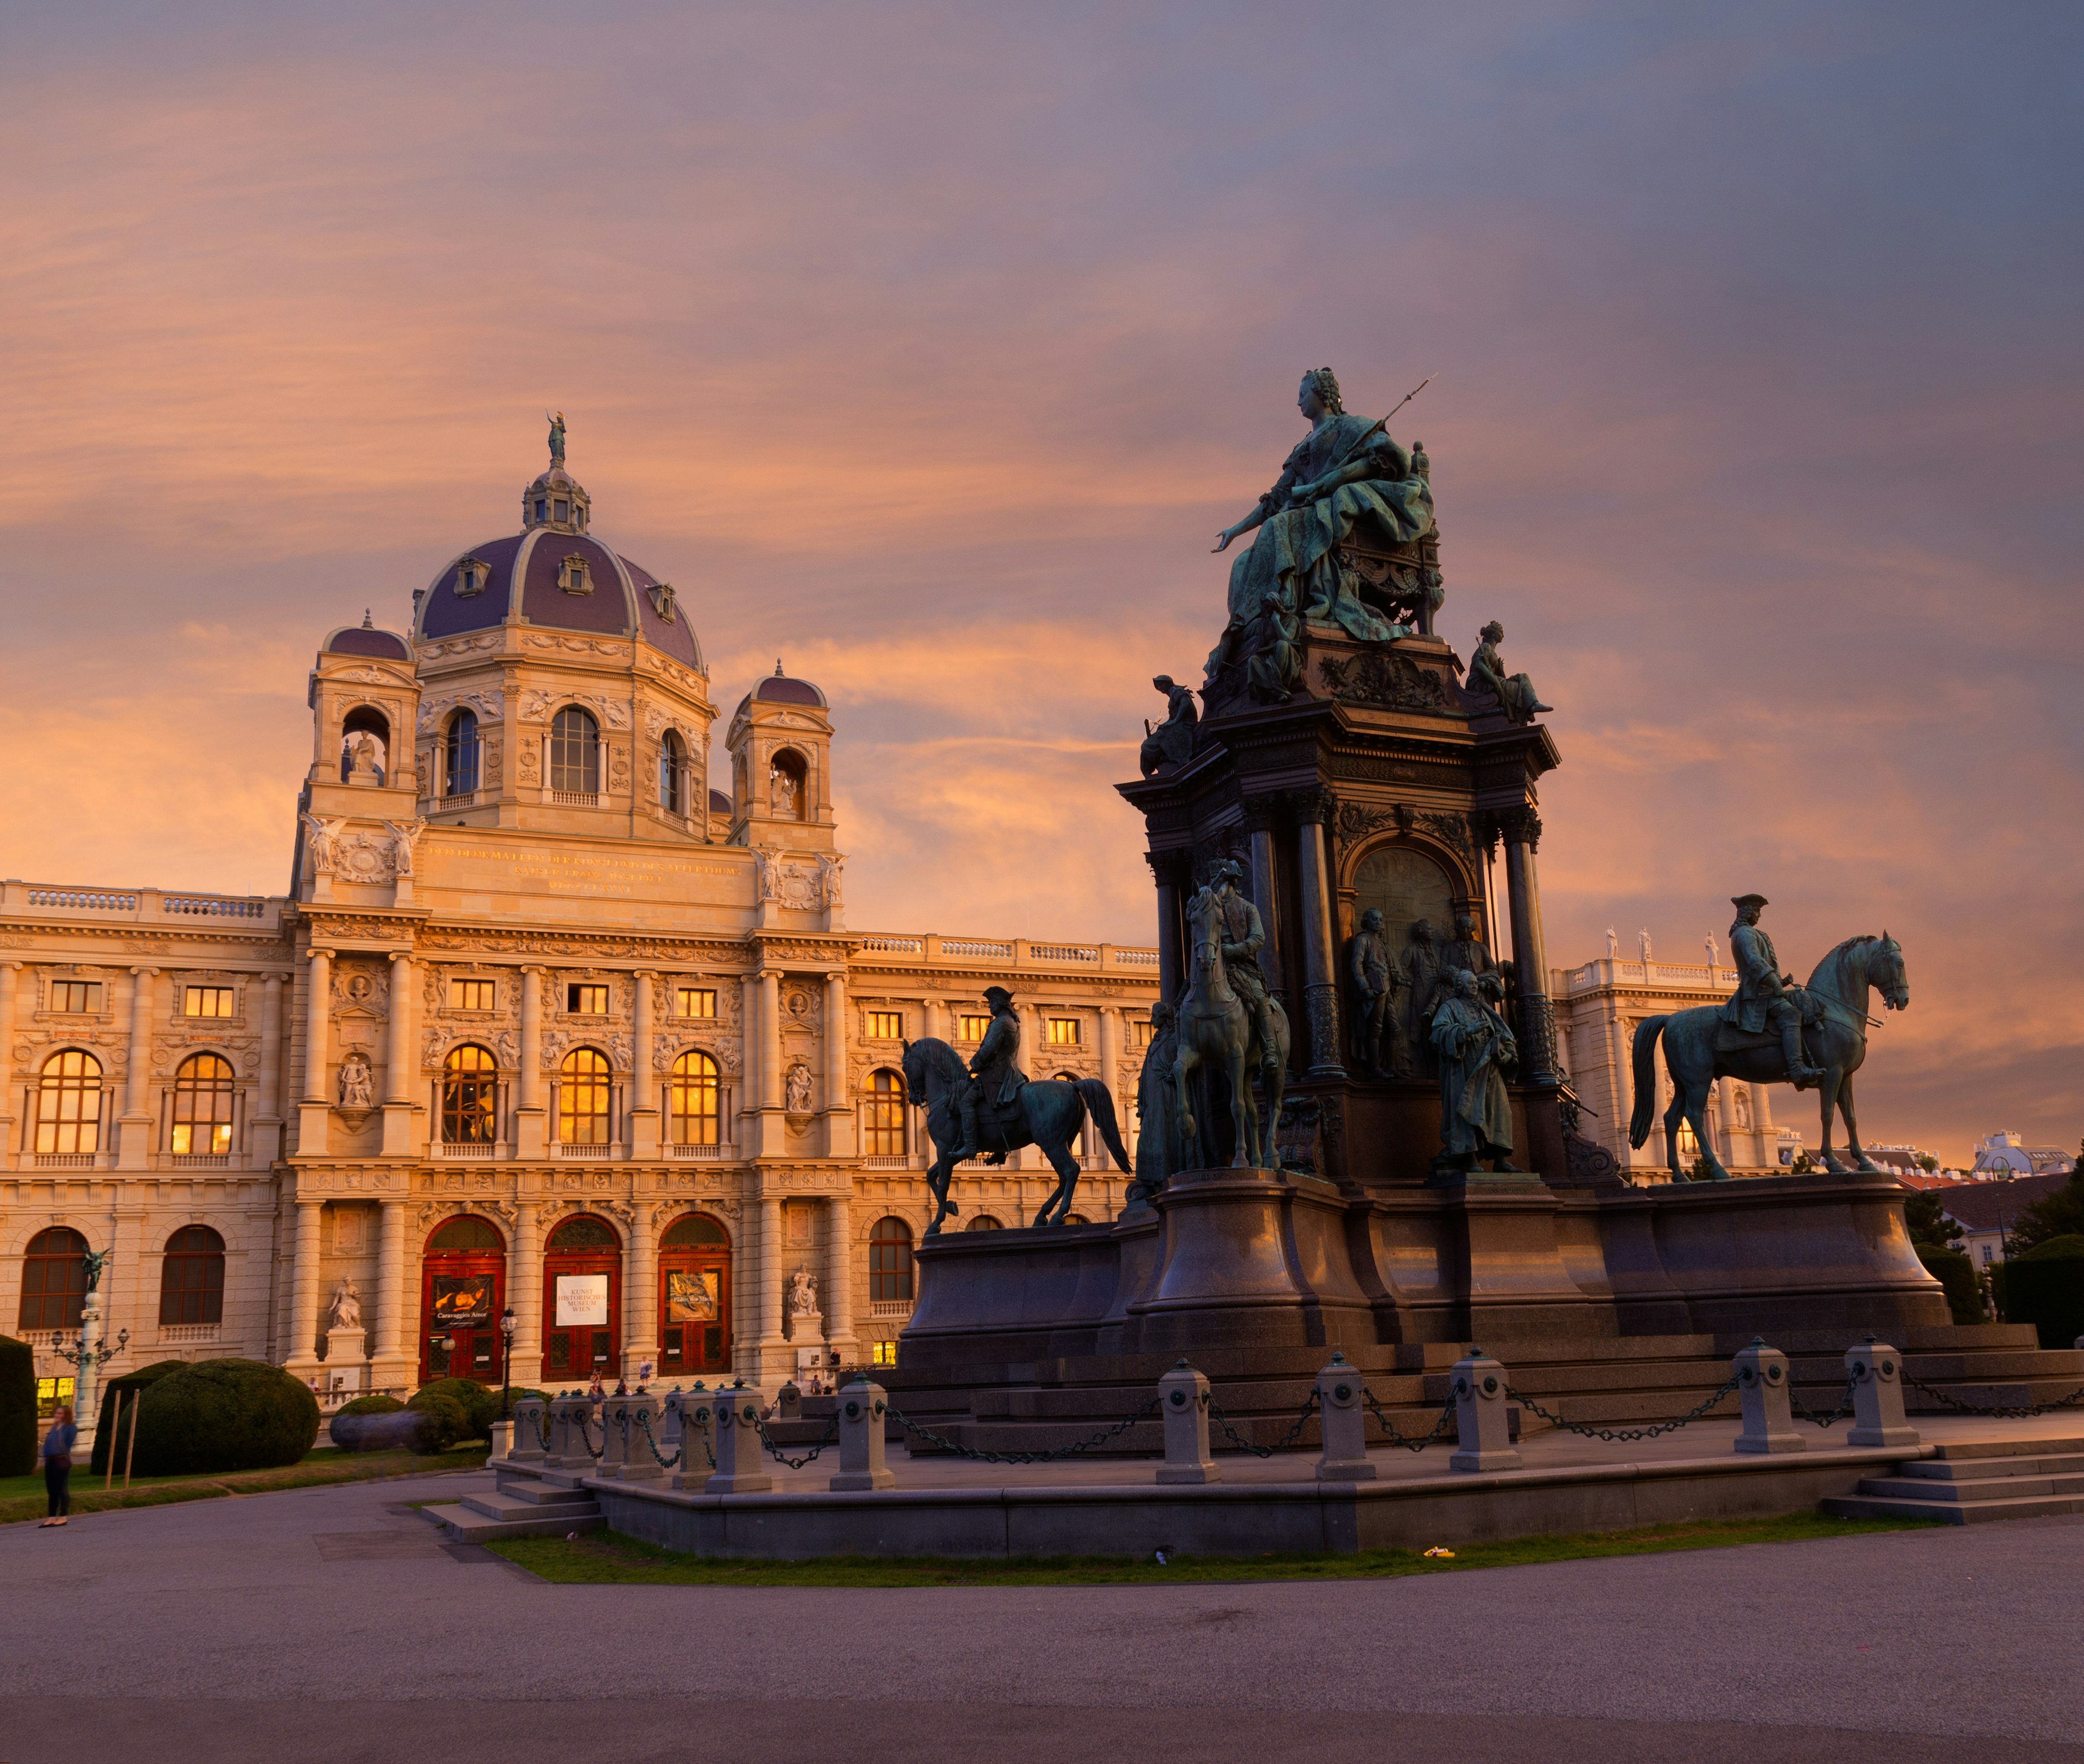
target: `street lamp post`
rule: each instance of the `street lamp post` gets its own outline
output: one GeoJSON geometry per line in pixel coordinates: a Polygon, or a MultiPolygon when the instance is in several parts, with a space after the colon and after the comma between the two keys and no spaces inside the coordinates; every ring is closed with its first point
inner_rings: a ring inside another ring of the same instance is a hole
{"type": "Polygon", "coordinates": [[[508,1421],[510,1388],[510,1353],[516,1326],[515,1313],[510,1305],[503,1309],[499,1320],[499,1329],[502,1340],[502,1422],[508,1421]]]}

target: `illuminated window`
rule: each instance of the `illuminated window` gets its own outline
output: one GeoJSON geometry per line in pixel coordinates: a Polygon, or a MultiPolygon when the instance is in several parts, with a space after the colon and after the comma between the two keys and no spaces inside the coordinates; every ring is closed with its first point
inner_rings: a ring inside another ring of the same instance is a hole
{"type": "Polygon", "coordinates": [[[1154,1027],[1146,1017],[1139,1019],[1133,1017],[1129,1023],[1129,1045],[1135,1049],[1148,1047],[1154,1039],[1154,1027]]]}
{"type": "Polygon", "coordinates": [[[1046,1040],[1048,1045],[1075,1045],[1080,1043],[1080,1022],[1077,1018],[1052,1017],[1046,1020],[1046,1040]]]}
{"type": "MultiPolygon", "coordinates": [[[[20,1329],[77,1328],[81,1321],[85,1295],[87,1240],[77,1232],[61,1226],[41,1231],[30,1240],[24,1257],[18,1325],[20,1329]]],[[[908,1237],[907,1290],[909,1296],[909,1240],[908,1237]]]]}
{"type": "Polygon", "coordinates": [[[876,1223],[870,1238],[871,1302],[909,1302],[913,1297],[913,1264],[911,1229],[901,1219],[887,1215],[876,1223]]]}
{"type": "Polygon", "coordinates": [[[609,1142],[611,1068],[605,1056],[595,1049],[581,1048],[567,1054],[561,1066],[558,1105],[558,1138],[563,1143],[604,1145],[609,1142]]]}
{"type": "Polygon", "coordinates": [[[893,1340],[878,1340],[873,1345],[872,1363],[880,1366],[894,1366],[896,1363],[896,1342],[893,1340]]]}
{"type": "Polygon", "coordinates": [[[991,1020],[989,1016],[965,1014],[959,1016],[958,1039],[966,1041],[981,1041],[989,1028],[991,1020]]]}
{"type": "Polygon", "coordinates": [[[72,1377],[60,1378],[39,1378],[36,1382],[38,1419],[48,1419],[53,1416],[60,1406],[71,1406],[74,1397],[75,1381],[72,1377]]]}
{"type": "Polygon", "coordinates": [[[183,1015],[190,1017],[229,1018],[234,1016],[234,989],[227,986],[188,986],[184,990],[183,1015]]]}
{"type": "Polygon", "coordinates": [[[553,791],[596,794],[599,787],[599,727],[590,713],[577,706],[568,706],[557,714],[551,728],[550,785],[553,791]]]}
{"type": "Polygon", "coordinates": [[[675,990],[675,1013],[680,1017],[714,1019],[717,1014],[717,993],[712,989],[682,986],[675,990]]]}
{"type": "Polygon", "coordinates": [[[567,988],[567,1010],[570,1014],[590,1015],[607,1015],[609,1008],[609,987],[604,984],[571,984],[567,988]]]}
{"type": "Polygon", "coordinates": [[[102,1108],[102,1068],[98,1060],[79,1050],[68,1050],[52,1056],[42,1066],[38,1090],[36,1149],[39,1155],[91,1155],[99,1150],[99,1129],[102,1108]]]}
{"type": "Polygon", "coordinates": [[[495,1007],[495,982],[488,978],[455,978],[451,982],[451,1003],[452,1008],[463,1011],[488,1011],[495,1007]]]}
{"type": "Polygon", "coordinates": [[[473,793],[478,787],[481,745],[477,719],[473,712],[467,709],[458,711],[449,723],[445,744],[447,795],[457,795],[473,793]]]}
{"type": "Polygon", "coordinates": [[[897,1040],[902,1037],[902,1017],[900,1012],[892,1011],[870,1011],[866,1013],[866,1035],[872,1039],[897,1040]]]}
{"type": "Polygon", "coordinates": [[[93,1013],[100,1010],[100,982],[72,981],[53,981],[50,986],[49,1009],[54,1012],[73,1013],[93,1013]]]}
{"type": "Polygon", "coordinates": [[[669,1091],[669,1113],[673,1144],[713,1146],[720,1143],[719,1073],[716,1062],[705,1052],[692,1050],[680,1055],[673,1066],[669,1091]]]}
{"type": "Polygon", "coordinates": [[[491,1143],[497,1137],[497,1062],[489,1049],[471,1044],[452,1049],[444,1062],[442,1088],[442,1137],[444,1143],[491,1143]]]}
{"type": "Polygon", "coordinates": [[[216,1231],[201,1224],[189,1224],[176,1232],[167,1241],[162,1264],[159,1321],[162,1325],[213,1324],[222,1321],[225,1262],[224,1241],[216,1231]]]}
{"type": "Polygon", "coordinates": [[[979,1214],[972,1218],[965,1227],[965,1231],[970,1232],[997,1231],[1003,1228],[1002,1222],[993,1216],[985,1214],[979,1214]]]}
{"type": "Polygon", "coordinates": [[[677,732],[669,729],[663,734],[659,753],[659,795],[661,806],[673,814],[686,813],[684,784],[685,749],[677,732]]]}
{"type": "Polygon", "coordinates": [[[1690,1157],[1697,1155],[1699,1150],[1698,1141],[1689,1122],[1682,1122],[1679,1127],[1677,1142],[1679,1155],[1683,1157],[1690,1157]]]}
{"type": "Polygon", "coordinates": [[[170,1149],[175,1156],[223,1156],[231,1151],[235,1075],[230,1062],[218,1055],[201,1053],[184,1060],[178,1068],[173,1092],[170,1149]]]}
{"type": "Polygon", "coordinates": [[[867,1093],[865,1153],[875,1156],[900,1156],[905,1154],[905,1100],[904,1079],[900,1073],[883,1068],[871,1074],[867,1093]]]}

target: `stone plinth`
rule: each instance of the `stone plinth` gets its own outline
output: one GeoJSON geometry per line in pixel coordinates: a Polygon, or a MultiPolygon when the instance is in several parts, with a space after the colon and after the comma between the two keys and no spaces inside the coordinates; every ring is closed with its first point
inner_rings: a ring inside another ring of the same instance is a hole
{"type": "Polygon", "coordinates": [[[327,1352],[322,1373],[327,1389],[362,1392],[370,1387],[370,1364],[364,1356],[366,1331],[361,1325],[333,1328],[327,1331],[327,1352]]]}

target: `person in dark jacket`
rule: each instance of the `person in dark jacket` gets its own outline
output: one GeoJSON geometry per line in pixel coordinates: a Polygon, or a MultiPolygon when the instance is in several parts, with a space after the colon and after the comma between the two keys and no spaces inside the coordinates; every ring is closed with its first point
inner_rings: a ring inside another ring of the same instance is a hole
{"type": "Polygon", "coordinates": [[[43,1442],[42,1454],[49,1514],[41,1526],[62,1526],[67,1523],[69,1512],[69,1482],[72,1453],[78,1435],[70,1406],[60,1406],[54,1423],[43,1442]]]}

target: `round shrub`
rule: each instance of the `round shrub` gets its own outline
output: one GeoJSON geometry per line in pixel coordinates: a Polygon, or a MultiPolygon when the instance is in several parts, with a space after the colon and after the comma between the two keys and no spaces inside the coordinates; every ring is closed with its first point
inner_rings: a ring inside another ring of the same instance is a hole
{"type": "Polygon", "coordinates": [[[307,1387],[279,1368],[250,1359],[227,1359],[199,1362],[183,1368],[147,1387],[139,1404],[135,1469],[139,1474],[154,1475],[232,1471],[292,1465],[302,1459],[316,1441],[320,1423],[317,1401],[307,1387]]]}
{"type": "Polygon", "coordinates": [[[92,1450],[90,1474],[107,1474],[112,1450],[116,1468],[121,1471],[128,1455],[129,1438],[134,1428],[138,1393],[163,1379],[185,1368],[188,1362],[177,1359],[161,1361],[129,1372],[101,1385],[98,1400],[96,1435],[92,1450]],[[123,1408],[118,1421],[116,1406],[120,1393],[123,1408]]]}
{"type": "Polygon", "coordinates": [[[390,1418],[405,1414],[405,1405],[394,1397],[372,1395],[351,1400],[334,1414],[328,1427],[333,1444],[349,1452],[391,1449],[405,1444],[415,1423],[412,1420],[400,1422],[390,1418]]]}
{"type": "Polygon", "coordinates": [[[2084,1331],[2084,1235],[2066,1234],[2049,1240],[2011,1258],[2006,1263],[2005,1300],[2008,1321],[2035,1325],[2042,1349],[2069,1348],[2084,1331]]]}
{"type": "Polygon", "coordinates": [[[470,1411],[466,1400],[455,1390],[443,1387],[455,1381],[444,1380],[421,1388],[409,1401],[405,1408],[418,1418],[402,1443],[418,1455],[434,1455],[446,1451],[471,1434],[470,1411]]]}
{"type": "Polygon", "coordinates": [[[37,1427],[36,1380],[32,1350],[27,1342],[0,1335],[0,1476],[32,1475],[36,1469],[37,1427]]]}

